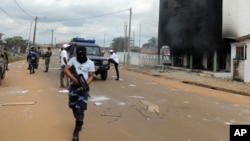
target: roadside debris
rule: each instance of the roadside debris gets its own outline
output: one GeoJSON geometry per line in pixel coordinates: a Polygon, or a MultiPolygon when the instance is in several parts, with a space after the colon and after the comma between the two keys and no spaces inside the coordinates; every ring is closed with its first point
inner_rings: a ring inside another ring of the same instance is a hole
{"type": "Polygon", "coordinates": [[[38,102],[32,101],[28,102],[11,102],[1,103],[0,105],[3,106],[10,106],[23,105],[33,105],[37,103],[38,102]]]}

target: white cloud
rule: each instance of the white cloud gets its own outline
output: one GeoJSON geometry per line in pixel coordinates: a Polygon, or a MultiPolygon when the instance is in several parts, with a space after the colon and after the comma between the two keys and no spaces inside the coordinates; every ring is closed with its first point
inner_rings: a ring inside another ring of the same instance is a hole
{"type": "Polygon", "coordinates": [[[4,38],[16,36],[21,36],[25,39],[30,39],[32,41],[33,37],[35,16],[39,17],[37,24],[36,39],[36,43],[51,43],[52,29],[56,43],[68,41],[73,37],[77,36],[87,38],[96,39],[97,43],[103,45],[105,35],[106,46],[110,44],[113,38],[125,35],[125,23],[129,24],[129,8],[132,8],[131,38],[135,35],[135,45],[138,45],[140,26],[141,28],[141,34],[140,38],[141,45],[146,42],[150,37],[157,37],[158,29],[159,0],[1,0],[0,11],[0,16],[1,20],[0,27],[0,33],[6,34],[2,37],[4,38]]]}

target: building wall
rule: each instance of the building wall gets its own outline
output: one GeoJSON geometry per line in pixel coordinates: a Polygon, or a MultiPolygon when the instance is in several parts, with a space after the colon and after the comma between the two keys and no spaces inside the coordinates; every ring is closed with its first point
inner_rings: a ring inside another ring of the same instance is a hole
{"type": "Polygon", "coordinates": [[[223,0],[223,37],[226,38],[237,38],[243,36],[244,36],[250,33],[250,17],[249,19],[250,10],[249,5],[250,7],[250,0],[223,0]]]}
{"type": "Polygon", "coordinates": [[[247,60],[245,60],[245,70],[244,68],[245,74],[245,82],[250,82],[250,72],[249,74],[250,70],[250,40],[245,41],[247,42],[247,60]]]}
{"type": "Polygon", "coordinates": [[[232,78],[235,78],[243,81],[249,83],[250,81],[250,72],[249,74],[250,70],[250,40],[248,39],[249,40],[239,41],[241,42],[236,42],[231,44],[231,64],[232,64],[231,66],[232,78]],[[246,60],[235,60],[236,54],[236,46],[239,44],[244,44],[245,42],[247,46],[246,55],[247,56],[246,60]],[[236,78],[235,76],[236,74],[236,78]]]}

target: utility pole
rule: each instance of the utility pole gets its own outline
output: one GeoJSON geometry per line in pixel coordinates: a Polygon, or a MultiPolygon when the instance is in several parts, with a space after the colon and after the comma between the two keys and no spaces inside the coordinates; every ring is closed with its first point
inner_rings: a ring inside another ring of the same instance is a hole
{"type": "Polygon", "coordinates": [[[33,46],[35,44],[35,40],[36,32],[37,21],[38,17],[36,15],[35,20],[34,32],[33,37],[33,46]]]}
{"type": "Polygon", "coordinates": [[[132,12],[132,8],[128,9],[130,10],[129,23],[129,31],[128,44],[128,51],[127,62],[129,65],[130,61],[130,50],[131,52],[130,47],[130,43],[131,39],[130,41],[131,37],[131,22],[132,12]]]}
{"type": "MultiPolygon", "coordinates": [[[[35,20],[34,32],[33,37],[33,46],[35,43],[36,33],[37,23],[38,17],[36,15],[35,20]]],[[[47,17],[42,17],[45,18],[47,17]]],[[[40,17],[40,19],[41,19],[41,18],[40,17]]]]}
{"type": "Polygon", "coordinates": [[[140,23],[139,30],[139,47],[140,49],[140,44],[141,32],[141,25],[140,23]]]}
{"type": "Polygon", "coordinates": [[[130,8],[130,12],[129,23],[129,33],[128,37],[129,35],[128,39],[129,41],[127,42],[129,42],[128,46],[128,50],[130,53],[130,46],[131,32],[131,22],[132,12],[132,8],[130,8]]]}
{"type": "Polygon", "coordinates": [[[51,43],[51,47],[53,47],[53,31],[52,29],[52,34],[51,43]]]}
{"type": "Polygon", "coordinates": [[[127,23],[126,22],[124,26],[125,38],[124,49],[124,53],[126,51],[128,51],[127,44],[128,43],[127,38],[127,23]]]}
{"type": "Polygon", "coordinates": [[[127,61],[126,57],[126,53],[125,52],[129,51],[128,50],[127,46],[128,42],[127,37],[127,23],[125,23],[124,28],[125,36],[124,43],[124,65],[127,64],[126,59],[127,61]]]}
{"type": "Polygon", "coordinates": [[[133,32],[133,46],[132,46],[134,49],[135,45],[135,32],[133,32]]]}

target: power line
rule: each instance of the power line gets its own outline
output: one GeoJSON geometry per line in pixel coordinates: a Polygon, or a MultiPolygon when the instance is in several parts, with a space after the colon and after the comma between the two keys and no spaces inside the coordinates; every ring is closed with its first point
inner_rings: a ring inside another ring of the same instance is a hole
{"type": "Polygon", "coordinates": [[[32,18],[33,18],[35,17],[31,15],[24,10],[16,1],[17,0],[13,0],[18,7],[28,16],[32,18]]]}
{"type": "MultiPolygon", "coordinates": [[[[121,13],[130,9],[125,9],[123,10],[118,11],[105,14],[94,16],[89,17],[85,18],[71,19],[60,20],[54,19],[55,21],[66,21],[64,22],[68,21],[81,20],[90,19],[95,18],[102,17],[115,14],[121,13]]],[[[53,19],[49,19],[52,20],[53,20],[53,19]]]]}
{"type": "Polygon", "coordinates": [[[12,15],[11,17],[1,6],[0,9],[4,14],[5,14],[11,19],[14,21],[15,21],[19,24],[26,26],[27,26],[27,25],[17,22],[13,17],[12,19],[12,15]]]}
{"type": "Polygon", "coordinates": [[[10,19],[15,20],[1,7],[0,6],[1,11],[7,15],[10,19]]]}

